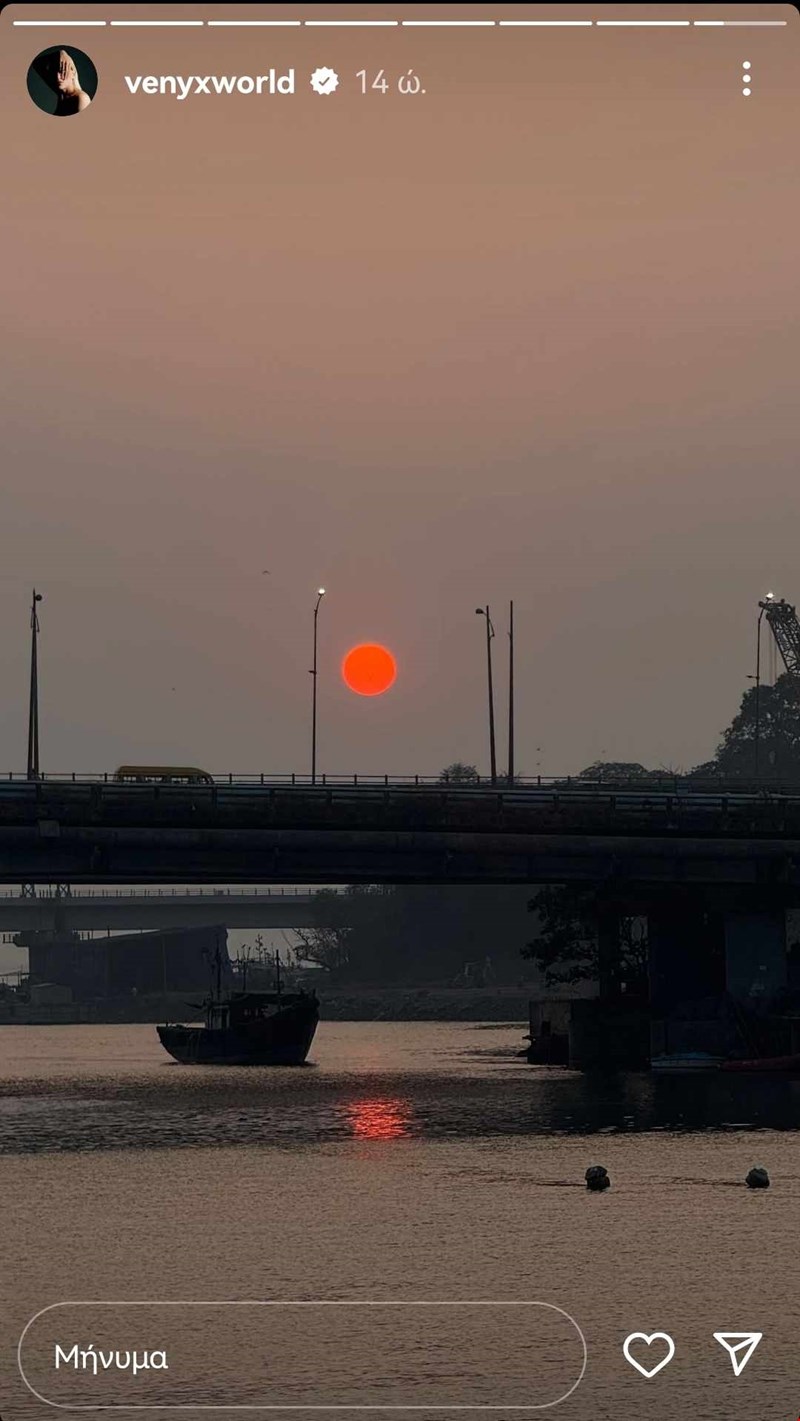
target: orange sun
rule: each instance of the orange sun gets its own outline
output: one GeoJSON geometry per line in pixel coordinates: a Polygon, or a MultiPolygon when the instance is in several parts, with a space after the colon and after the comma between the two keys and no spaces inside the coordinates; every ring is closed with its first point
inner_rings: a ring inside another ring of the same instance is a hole
{"type": "Polygon", "coordinates": [[[364,696],[380,695],[390,688],[396,679],[397,669],[395,658],[389,650],[379,644],[365,643],[352,648],[344,657],[341,670],[344,682],[352,691],[364,696]]]}

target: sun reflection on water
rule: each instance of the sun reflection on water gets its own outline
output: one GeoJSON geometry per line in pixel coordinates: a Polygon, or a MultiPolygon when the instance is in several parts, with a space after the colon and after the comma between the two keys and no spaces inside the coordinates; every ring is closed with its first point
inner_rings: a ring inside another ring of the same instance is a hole
{"type": "Polygon", "coordinates": [[[373,1140],[386,1140],[410,1137],[412,1120],[410,1108],[403,1099],[388,1099],[382,1098],[362,1100],[348,1104],[344,1109],[344,1114],[355,1138],[373,1140]]]}

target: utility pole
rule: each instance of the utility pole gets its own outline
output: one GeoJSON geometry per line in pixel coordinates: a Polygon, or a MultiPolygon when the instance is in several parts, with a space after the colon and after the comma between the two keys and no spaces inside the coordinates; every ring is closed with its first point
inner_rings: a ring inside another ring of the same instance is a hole
{"type": "Polygon", "coordinates": [[[514,642],[514,605],[512,599],[509,604],[509,677],[508,700],[508,759],[507,778],[509,786],[513,786],[514,780],[514,642]]]}
{"type": "Polygon", "coordinates": [[[494,629],[491,621],[489,605],[484,608],[476,608],[476,615],[485,616],[486,627],[488,694],[489,737],[490,745],[490,771],[491,785],[495,785],[497,780],[493,684],[492,655],[491,643],[494,636],[494,629]]]}
{"type": "Polygon", "coordinates": [[[38,677],[37,644],[39,625],[37,610],[37,603],[43,599],[33,588],[31,614],[31,649],[28,734],[27,780],[37,780],[40,774],[39,761],[38,677]]]}

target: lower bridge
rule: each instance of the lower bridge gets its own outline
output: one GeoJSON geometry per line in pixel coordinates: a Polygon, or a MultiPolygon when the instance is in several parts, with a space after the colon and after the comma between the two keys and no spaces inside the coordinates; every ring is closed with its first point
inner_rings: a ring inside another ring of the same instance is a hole
{"type": "Polygon", "coordinates": [[[10,890],[0,894],[0,932],[36,932],[73,931],[108,932],[216,925],[229,928],[288,929],[313,926],[314,891],[289,887],[264,888],[245,890],[228,887],[224,889],[173,889],[60,892],[44,889],[35,893],[10,890]]]}

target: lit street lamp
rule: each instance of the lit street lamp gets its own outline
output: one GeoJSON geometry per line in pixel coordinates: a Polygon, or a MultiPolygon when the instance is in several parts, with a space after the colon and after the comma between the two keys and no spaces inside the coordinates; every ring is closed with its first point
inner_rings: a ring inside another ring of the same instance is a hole
{"type": "Polygon", "coordinates": [[[484,608],[475,608],[476,615],[484,616],[486,623],[486,636],[487,658],[489,730],[490,754],[490,776],[492,785],[496,785],[496,758],[494,708],[491,643],[494,636],[494,629],[491,621],[489,605],[484,608]]]}
{"type": "Polygon", "coordinates": [[[310,673],[312,677],[312,735],[311,758],[311,778],[312,786],[316,781],[316,738],[317,716],[317,656],[318,634],[318,616],[320,604],[325,592],[325,588],[319,588],[313,616],[313,665],[310,673]]]}

